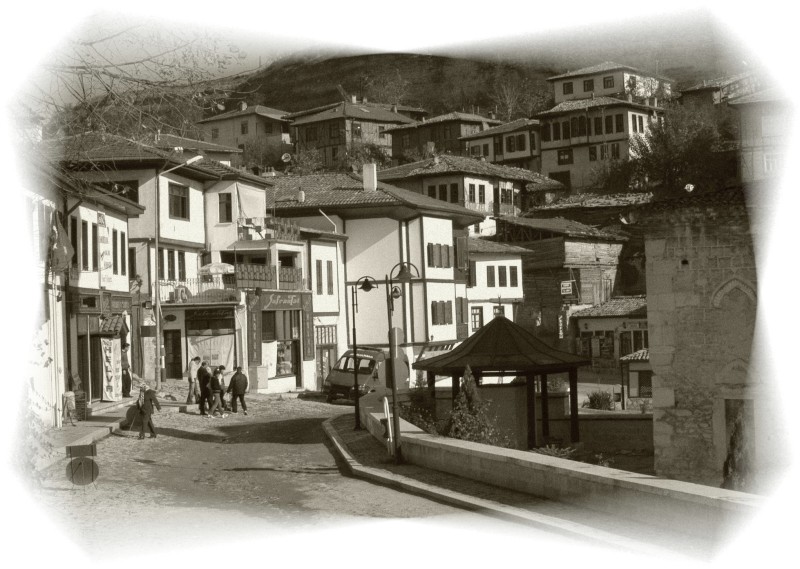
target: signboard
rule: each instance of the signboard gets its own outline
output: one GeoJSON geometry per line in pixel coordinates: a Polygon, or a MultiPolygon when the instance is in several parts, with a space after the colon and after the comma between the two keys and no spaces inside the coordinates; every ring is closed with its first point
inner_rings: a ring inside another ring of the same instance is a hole
{"type": "Polygon", "coordinates": [[[100,273],[100,280],[102,285],[107,285],[112,283],[112,276],[111,272],[112,266],[112,254],[111,245],[109,237],[109,228],[107,227],[105,213],[101,211],[97,211],[98,227],[98,235],[99,265],[97,268],[100,273]]]}
{"type": "Polygon", "coordinates": [[[569,296],[573,295],[573,281],[561,281],[560,286],[562,296],[569,296]]]}
{"type": "Polygon", "coordinates": [[[102,401],[119,401],[121,398],[121,391],[122,387],[121,382],[122,371],[121,366],[121,347],[119,338],[101,338],[101,345],[103,377],[103,387],[101,395],[102,401]]]}
{"type": "Polygon", "coordinates": [[[302,295],[298,293],[290,293],[273,292],[262,294],[260,301],[260,306],[261,310],[291,310],[302,309],[303,296],[308,296],[310,300],[310,295],[302,295]]]}
{"type": "Polygon", "coordinates": [[[247,315],[249,322],[247,329],[248,335],[248,351],[250,364],[260,365],[262,361],[261,345],[262,333],[261,310],[250,308],[253,304],[251,296],[255,296],[251,293],[247,293],[247,302],[248,310],[247,315]]]}
{"type": "Polygon", "coordinates": [[[314,360],[316,355],[315,352],[315,344],[313,314],[312,300],[311,295],[303,295],[302,300],[302,310],[301,317],[302,321],[303,347],[303,359],[307,361],[314,360]]]}
{"type": "Polygon", "coordinates": [[[187,353],[189,361],[197,355],[204,361],[208,362],[212,369],[220,365],[224,365],[227,371],[233,370],[235,357],[234,349],[235,345],[234,334],[227,335],[207,336],[187,336],[187,353]]]}

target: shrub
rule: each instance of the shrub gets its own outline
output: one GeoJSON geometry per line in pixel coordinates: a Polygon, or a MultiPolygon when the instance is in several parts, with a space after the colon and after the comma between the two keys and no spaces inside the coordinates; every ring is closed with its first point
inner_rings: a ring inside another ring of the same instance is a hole
{"type": "Polygon", "coordinates": [[[559,447],[555,445],[549,444],[543,447],[531,449],[531,452],[565,459],[571,459],[577,450],[571,447],[559,447]]]}
{"type": "Polygon", "coordinates": [[[418,376],[414,386],[409,393],[409,401],[401,404],[399,410],[400,417],[430,434],[440,434],[436,423],[433,417],[433,411],[435,402],[428,391],[423,384],[422,379],[418,376]]]}
{"type": "Polygon", "coordinates": [[[501,433],[496,424],[496,419],[488,414],[488,404],[480,396],[470,369],[466,367],[462,385],[451,412],[443,427],[441,434],[453,438],[497,446],[508,447],[511,443],[506,436],[501,433]]]}
{"type": "Polygon", "coordinates": [[[588,396],[588,401],[584,402],[583,406],[591,409],[608,410],[612,410],[616,407],[611,394],[611,392],[598,390],[590,393],[588,396]]]}

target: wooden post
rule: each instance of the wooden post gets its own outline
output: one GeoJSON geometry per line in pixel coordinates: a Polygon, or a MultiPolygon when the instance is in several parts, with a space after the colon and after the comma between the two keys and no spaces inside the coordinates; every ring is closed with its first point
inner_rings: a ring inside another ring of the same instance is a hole
{"type": "Polygon", "coordinates": [[[547,375],[545,374],[540,375],[541,389],[542,426],[543,443],[548,445],[549,433],[549,403],[548,390],[547,375]]]}
{"type": "Polygon", "coordinates": [[[578,393],[577,368],[572,367],[569,371],[570,397],[570,416],[571,438],[571,442],[579,442],[578,402],[578,393]]]}
{"type": "Polygon", "coordinates": [[[459,386],[460,388],[459,382],[460,378],[458,373],[454,373],[452,376],[452,404],[454,408],[456,398],[458,397],[459,391],[459,386]]]}
{"type": "Polygon", "coordinates": [[[437,417],[436,408],[435,379],[435,372],[431,371],[427,371],[427,385],[429,394],[431,398],[432,404],[432,412],[433,418],[435,421],[437,417]]]}
{"type": "Polygon", "coordinates": [[[531,373],[526,373],[526,388],[527,408],[528,412],[527,419],[527,427],[528,449],[536,448],[536,398],[535,394],[536,380],[536,376],[531,373]]]}

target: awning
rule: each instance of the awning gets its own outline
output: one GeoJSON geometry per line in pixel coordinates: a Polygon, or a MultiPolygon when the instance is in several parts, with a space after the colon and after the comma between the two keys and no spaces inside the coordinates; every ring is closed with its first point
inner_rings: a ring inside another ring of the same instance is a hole
{"type": "Polygon", "coordinates": [[[414,362],[417,362],[429,358],[441,355],[447,353],[460,343],[460,341],[452,341],[450,342],[440,342],[430,343],[424,346],[414,362]]]}
{"type": "Polygon", "coordinates": [[[108,315],[101,315],[99,327],[97,334],[114,336],[127,335],[129,330],[123,314],[112,314],[108,315]]]}

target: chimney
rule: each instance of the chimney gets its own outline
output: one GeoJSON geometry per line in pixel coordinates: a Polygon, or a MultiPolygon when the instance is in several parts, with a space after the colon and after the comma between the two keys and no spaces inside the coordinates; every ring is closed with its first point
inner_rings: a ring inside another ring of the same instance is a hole
{"type": "Polygon", "coordinates": [[[240,104],[240,110],[242,111],[246,110],[248,106],[246,102],[247,101],[241,101],[240,104]]]}
{"type": "Polygon", "coordinates": [[[377,172],[375,163],[367,163],[363,165],[363,187],[364,191],[369,192],[373,192],[377,190],[377,172]]]}
{"type": "Polygon", "coordinates": [[[398,112],[398,108],[397,104],[393,104],[392,103],[391,110],[393,113],[397,113],[398,112]]]}
{"type": "Polygon", "coordinates": [[[297,201],[302,204],[303,203],[305,202],[305,193],[302,189],[298,189],[297,201]]]}
{"type": "Polygon", "coordinates": [[[438,165],[440,163],[440,159],[439,156],[434,156],[433,159],[433,164],[438,165]]]}
{"type": "Polygon", "coordinates": [[[652,99],[652,105],[653,107],[657,107],[658,105],[658,101],[657,97],[654,96],[652,99]]]}
{"type": "Polygon", "coordinates": [[[368,101],[367,97],[362,97],[362,98],[361,102],[363,103],[367,103],[368,101]]]}
{"type": "Polygon", "coordinates": [[[355,104],[356,102],[357,104],[357,96],[355,95],[351,95],[351,103],[355,104]]]}
{"type": "Polygon", "coordinates": [[[490,111],[488,114],[489,118],[491,119],[495,119],[496,117],[495,113],[494,111],[490,111]]]}
{"type": "Polygon", "coordinates": [[[628,102],[632,102],[633,100],[633,95],[630,93],[628,93],[627,96],[627,100],[628,102]]]}

